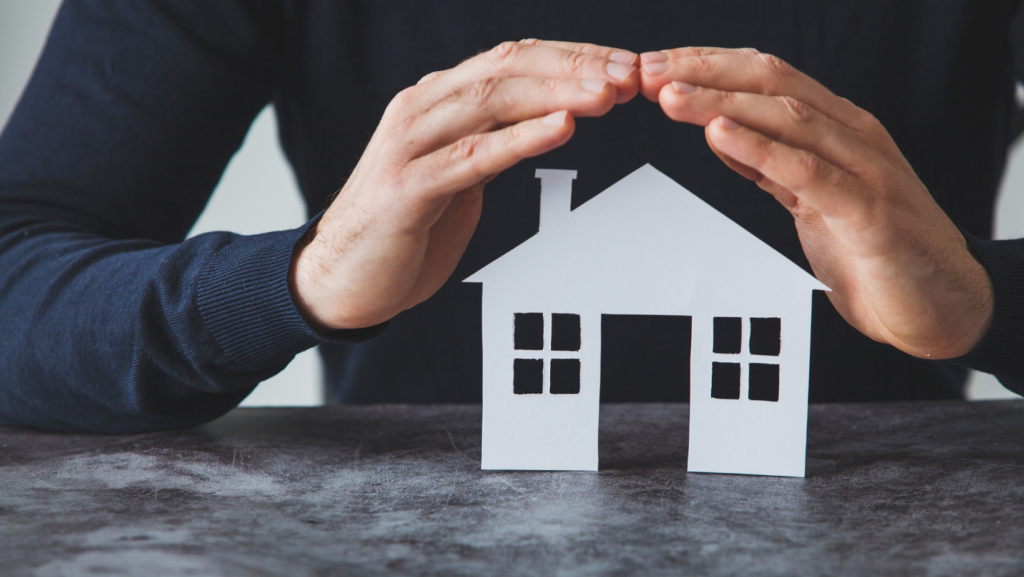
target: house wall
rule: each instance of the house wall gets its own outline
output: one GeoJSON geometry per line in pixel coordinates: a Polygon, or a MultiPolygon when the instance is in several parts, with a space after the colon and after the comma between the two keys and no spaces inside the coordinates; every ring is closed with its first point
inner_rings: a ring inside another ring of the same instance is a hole
{"type": "Polygon", "coordinates": [[[601,333],[599,313],[593,310],[566,310],[542,303],[534,303],[513,298],[514,291],[484,285],[482,300],[483,374],[482,469],[564,470],[598,470],[598,442],[601,333]],[[550,364],[546,363],[544,392],[540,394],[516,395],[513,391],[513,364],[515,358],[575,358],[576,353],[550,352],[550,316],[551,312],[580,314],[581,320],[581,346],[578,355],[581,361],[580,394],[551,395],[549,391],[550,364]],[[545,351],[516,351],[514,347],[514,313],[545,312],[545,351]]]}
{"type": "MultiPolygon", "coordinates": [[[[692,322],[690,431],[688,458],[688,471],[789,476],[804,476],[805,466],[811,315],[811,291],[776,297],[776,306],[768,307],[739,302],[735,305],[720,308],[713,314],[694,314],[692,322]],[[782,345],[779,357],[750,356],[748,347],[750,317],[776,317],[782,319],[782,345]],[[747,382],[750,361],[771,363],[778,361],[780,368],[779,402],[753,401],[747,398],[747,382]],[[744,321],[743,352],[737,355],[713,354],[714,316],[742,317],[744,321]],[[716,361],[740,362],[742,366],[740,400],[711,398],[712,365],[716,361]]],[[[716,310],[696,306],[703,311],[716,310]]]]}

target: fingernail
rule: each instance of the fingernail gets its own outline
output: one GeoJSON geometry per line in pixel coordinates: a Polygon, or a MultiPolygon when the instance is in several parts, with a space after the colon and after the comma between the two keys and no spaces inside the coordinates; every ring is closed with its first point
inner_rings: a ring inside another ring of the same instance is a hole
{"type": "Polygon", "coordinates": [[[655,51],[653,52],[646,52],[641,54],[641,59],[644,63],[648,63],[663,62],[667,61],[669,57],[665,52],[661,51],[655,51]]]}
{"type": "Polygon", "coordinates": [[[719,119],[719,123],[721,127],[725,129],[730,131],[734,131],[740,128],[740,125],[734,121],[726,117],[722,116],[719,119]]]}
{"type": "Polygon", "coordinates": [[[582,88],[590,92],[597,93],[602,91],[608,84],[607,80],[596,78],[590,78],[579,81],[582,88]]]}
{"type": "Polygon", "coordinates": [[[567,111],[563,110],[549,114],[542,119],[543,124],[550,126],[560,126],[565,124],[567,114],[567,111]]]}
{"type": "Polygon", "coordinates": [[[621,51],[616,51],[611,54],[608,59],[614,62],[630,65],[632,65],[636,59],[636,55],[632,53],[621,51]]]}
{"type": "Polygon", "coordinates": [[[629,76],[636,68],[632,66],[616,62],[609,62],[606,67],[608,74],[617,80],[623,80],[629,76]]]}
{"type": "Polygon", "coordinates": [[[670,67],[667,62],[644,62],[642,65],[644,71],[651,75],[660,75],[668,71],[670,67]]]}
{"type": "Polygon", "coordinates": [[[694,93],[697,89],[697,87],[687,83],[679,81],[673,81],[671,84],[673,89],[678,93],[683,94],[690,94],[694,93]]]}

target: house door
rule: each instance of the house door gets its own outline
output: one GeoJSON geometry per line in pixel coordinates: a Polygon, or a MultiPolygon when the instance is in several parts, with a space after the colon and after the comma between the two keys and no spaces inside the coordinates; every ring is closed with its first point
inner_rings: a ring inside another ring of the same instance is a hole
{"type": "Polygon", "coordinates": [[[691,334],[692,322],[690,316],[642,315],[616,315],[604,314],[601,323],[601,388],[600,401],[605,402],[689,402],[691,334]]]}

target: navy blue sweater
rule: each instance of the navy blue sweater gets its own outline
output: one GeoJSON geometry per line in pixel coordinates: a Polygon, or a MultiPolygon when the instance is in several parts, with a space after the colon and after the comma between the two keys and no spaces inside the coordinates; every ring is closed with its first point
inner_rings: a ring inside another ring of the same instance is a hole
{"type": "MultiPolygon", "coordinates": [[[[789,215],[771,198],[721,164],[706,147],[701,129],[669,122],[655,105],[639,99],[599,119],[581,120],[575,138],[564,148],[513,168],[488,185],[481,224],[454,277],[435,297],[381,327],[323,335],[306,325],[292,302],[286,278],[294,246],[308,227],[253,236],[213,233],[184,240],[256,114],[270,102],[276,106],[284,149],[294,168],[311,215],[320,212],[351,170],[391,96],[432,70],[444,69],[503,40],[534,37],[589,41],[640,51],[687,45],[750,46],[779,55],[880,118],[945,211],[963,230],[996,284],[995,323],[977,350],[954,363],[925,362],[864,338],[842,320],[822,295],[814,301],[811,400],[886,400],[960,397],[966,366],[992,372],[1017,391],[1024,389],[1024,245],[1017,241],[987,242],[993,205],[1015,116],[1013,21],[1018,2],[871,0],[840,7],[831,2],[685,1],[632,2],[523,0],[489,3],[466,0],[408,2],[276,1],[72,0],[63,5],[31,82],[0,139],[0,424],[63,430],[130,431],[187,426],[210,420],[235,406],[261,381],[281,370],[300,351],[322,343],[332,399],[343,402],[480,402],[480,288],[458,282],[536,232],[539,188],[533,174],[537,166],[579,169],[573,202],[577,206],[648,161],[808,270],[789,215]]],[[[678,391],[603,390],[606,400],[665,400],[681,398],[678,391]]]]}

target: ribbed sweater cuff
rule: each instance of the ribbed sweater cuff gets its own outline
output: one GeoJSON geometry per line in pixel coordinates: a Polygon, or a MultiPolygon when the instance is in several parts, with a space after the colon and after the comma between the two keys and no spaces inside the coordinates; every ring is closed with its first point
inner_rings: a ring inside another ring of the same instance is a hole
{"type": "Polygon", "coordinates": [[[198,307],[203,320],[226,355],[244,369],[259,370],[282,366],[299,353],[321,343],[348,343],[365,341],[383,332],[388,323],[360,329],[334,331],[327,334],[319,333],[305,321],[294,304],[288,281],[290,266],[297,245],[318,219],[314,219],[298,229],[247,236],[239,236],[220,250],[205,266],[198,279],[198,307]]]}
{"type": "Polygon", "coordinates": [[[994,305],[992,325],[975,349],[965,356],[951,360],[956,364],[992,374],[1011,376],[1017,378],[1024,374],[1024,241],[1016,240],[989,241],[977,239],[965,231],[961,231],[975,256],[988,272],[994,286],[994,305]]]}

